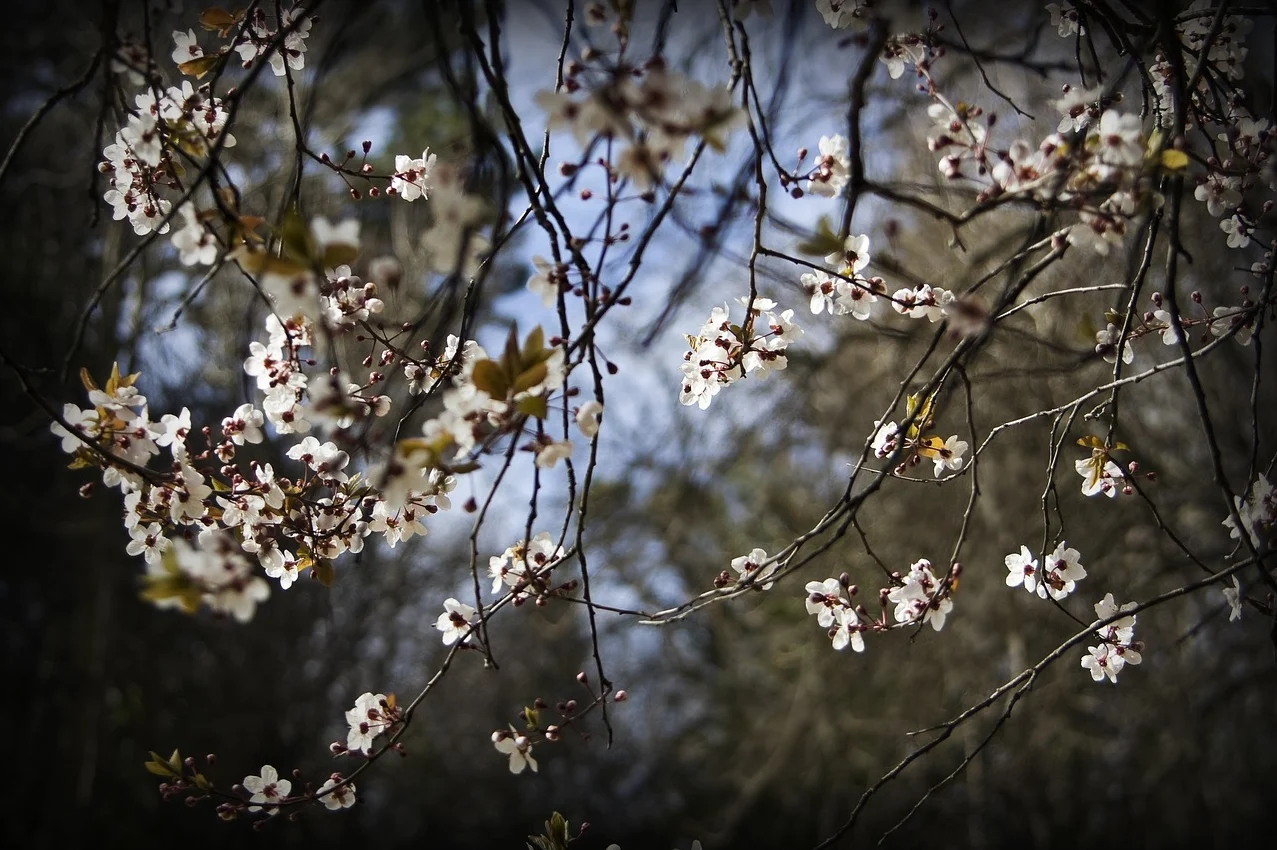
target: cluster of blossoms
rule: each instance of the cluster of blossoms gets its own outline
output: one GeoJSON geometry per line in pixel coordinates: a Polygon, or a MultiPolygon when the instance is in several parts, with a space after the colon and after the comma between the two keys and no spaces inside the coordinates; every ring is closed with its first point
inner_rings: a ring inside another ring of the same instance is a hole
{"type": "Polygon", "coordinates": [[[1243,286],[1241,290],[1242,300],[1238,306],[1219,305],[1209,312],[1199,291],[1191,292],[1191,302],[1200,315],[1196,316],[1181,315],[1177,324],[1171,313],[1164,308],[1163,296],[1157,291],[1150,296],[1155,308],[1139,315],[1123,340],[1121,328],[1115,323],[1122,320],[1121,314],[1114,310],[1108,313],[1106,327],[1096,333],[1096,351],[1107,363],[1116,363],[1120,355],[1123,364],[1131,364],[1136,357],[1134,341],[1152,335],[1159,335],[1163,346],[1177,346],[1184,338],[1191,338],[1194,327],[1201,331],[1199,338],[1204,343],[1229,334],[1241,345],[1248,346],[1253,334],[1255,315],[1255,304],[1249,299],[1249,287],[1243,286]]]}
{"type": "Polygon", "coordinates": [[[855,652],[864,652],[865,645],[862,633],[873,627],[874,623],[868,618],[863,609],[848,600],[855,595],[856,587],[839,579],[829,578],[821,582],[811,581],[805,587],[806,594],[805,605],[808,614],[816,616],[818,625],[827,631],[835,651],[851,646],[855,652]]]}
{"type": "Polygon", "coordinates": [[[837,276],[819,270],[802,274],[799,282],[810,297],[810,308],[813,314],[827,312],[832,315],[850,315],[859,320],[869,320],[878,295],[886,294],[884,281],[877,277],[869,278],[860,274],[870,263],[869,238],[864,235],[847,237],[841,250],[832,252],[825,257],[825,261],[837,276]]]}
{"type": "Polygon", "coordinates": [[[268,60],[275,75],[283,77],[286,73],[285,62],[290,70],[299,71],[304,68],[304,57],[307,47],[305,43],[314,21],[294,5],[282,10],[276,27],[272,25],[263,7],[256,7],[241,27],[233,48],[246,68],[266,53],[271,53],[268,60]],[[281,32],[285,33],[282,42],[278,39],[281,32]]]}
{"type": "MultiPolygon", "coordinates": [[[[851,165],[848,139],[842,135],[836,134],[832,136],[823,136],[819,139],[817,147],[818,153],[810,170],[804,175],[800,175],[800,179],[806,179],[808,193],[831,198],[839,196],[849,181],[851,165]]],[[[790,178],[786,175],[781,174],[782,187],[788,187],[790,178]]],[[[805,148],[799,151],[799,162],[805,160],[807,152],[805,148]]],[[[801,193],[798,188],[790,191],[801,193]]]]}
{"type": "MultiPolygon", "coordinates": [[[[264,764],[257,774],[250,774],[231,788],[231,794],[216,794],[222,800],[215,809],[222,820],[233,820],[245,813],[254,814],[264,812],[269,818],[278,815],[284,808],[307,803],[321,804],[328,810],[335,811],[351,807],[356,801],[355,786],[339,773],[331,773],[317,788],[310,783],[303,783],[300,793],[294,793],[295,780],[301,780],[301,771],[292,771],[293,780],[283,778],[273,765],[264,764]]],[[[215,784],[198,769],[194,757],[183,758],[176,749],[170,757],[165,758],[153,752],[145,767],[152,774],[162,779],[159,789],[163,799],[185,797],[189,804],[217,793],[215,784]]],[[[211,754],[204,759],[210,767],[216,763],[216,756],[211,754]]]]}
{"type": "Polygon", "coordinates": [[[962,566],[955,564],[943,578],[937,578],[929,560],[921,559],[910,566],[908,574],[893,573],[894,586],[881,588],[878,594],[881,612],[877,619],[870,617],[863,607],[853,601],[858,591],[847,575],[808,583],[805,587],[805,605],[808,614],[816,616],[818,625],[827,631],[835,651],[851,646],[855,652],[863,652],[865,648],[863,633],[869,631],[885,631],[891,627],[927,623],[936,631],[940,631],[953,607],[951,596],[957,585],[962,566]],[[894,605],[889,622],[887,613],[889,605],[894,605]]]}
{"type": "MultiPolygon", "coordinates": [[[[568,63],[562,91],[539,91],[535,101],[547,113],[547,130],[568,129],[584,151],[597,136],[624,144],[608,166],[610,175],[627,179],[644,192],[660,182],[667,163],[682,158],[687,141],[697,135],[716,150],[724,150],[727,133],[746,121],[745,111],[733,103],[731,91],[723,86],[708,86],[666,68],[659,58],[652,58],[639,69],[619,58],[613,64],[595,50],[586,55],[591,59],[568,63]]],[[[606,21],[595,16],[594,24],[606,21]]]]}
{"type": "MultiPolygon", "coordinates": [[[[207,157],[215,147],[234,147],[235,138],[224,130],[230,114],[221,100],[205,87],[196,88],[189,80],[163,90],[136,69],[150,67],[145,52],[112,65],[137,85],[150,86],[134,97],[136,109],[103,152],[105,159],[98,168],[110,179],[104,198],[112,207],[115,220],[128,219],[139,236],[155,230],[167,233],[172,202],[161,195],[164,189],[182,190],[183,158],[207,157]]],[[[201,28],[231,38],[214,53],[205,55],[194,30],[174,31],[172,59],[182,73],[199,79],[215,67],[225,54],[235,50],[247,67],[268,51],[275,74],[283,76],[285,63],[296,71],[302,68],[311,21],[295,5],[283,11],[277,28],[271,26],[263,9],[255,9],[246,21],[243,12],[231,13],[211,8],[201,18],[201,28]],[[288,29],[281,42],[279,32],[288,29]]],[[[179,211],[186,225],[181,235],[173,237],[183,264],[212,263],[217,254],[216,244],[195,210],[188,202],[179,211]]]]}
{"type": "MultiPolygon", "coordinates": [[[[552,596],[568,594],[577,587],[576,579],[555,587],[550,580],[552,572],[563,560],[566,551],[554,543],[548,532],[540,532],[529,541],[521,541],[507,548],[502,554],[489,559],[489,576],[492,580],[492,594],[501,594],[509,590],[514,605],[518,606],[531,599],[539,606],[545,605],[552,596]]],[[[441,632],[444,645],[450,646],[460,641],[468,643],[471,632],[478,621],[479,610],[454,598],[448,598],[444,604],[445,611],[436,619],[435,628],[441,632]]]]}
{"type": "Polygon", "coordinates": [[[189,443],[194,430],[188,408],[152,423],[145,398],[134,385],[138,375],[122,376],[115,370],[103,390],[83,375],[92,408],[66,405],[62,414],[70,429],[57,422],[51,427],[77,466],[101,466],[105,483],[124,492],[124,525],[130,531],[129,554],[143,556],[148,566],[143,596],[157,605],[193,612],[201,606],[246,622],[270,592],[255,566],[287,590],[307,568],[323,581],[331,578],[331,561],[346,552],[359,553],[370,533],[384,537],[389,546],[427,531],[420,521],[425,515],[449,508],[454,479],[439,468],[421,464],[397,470],[392,487],[379,492],[360,474],[349,474],[350,456],[334,442],[306,436],[285,451],[302,469],[294,478],[278,477],[271,464],[235,465],[237,447],[261,442],[266,421],[281,435],[310,432],[312,418],[340,430],[353,422],[360,407],[371,414],[384,413],[389,397],[363,397],[359,388],[330,373],[314,387],[306,405],[306,379],[297,349],[309,343],[310,323],[296,318],[282,322],[273,314],[267,317],[270,344],[255,342],[245,368],[264,395],[260,408],[245,403],[222,421],[220,441],[208,427],[201,430],[207,447],[197,452],[189,443]],[[172,456],[170,471],[149,470],[145,464],[165,447],[172,456]]]}
{"type": "MultiPolygon", "coordinates": [[[[1038,202],[1061,203],[1077,208],[1079,219],[1066,233],[1070,244],[1089,245],[1102,256],[1122,243],[1130,221],[1138,213],[1159,207],[1163,201],[1154,184],[1162,173],[1183,171],[1190,163],[1185,152],[1169,146],[1164,132],[1145,135],[1140,116],[1119,111],[1120,94],[1106,96],[1101,87],[1066,86],[1054,105],[1062,116],[1055,131],[1039,141],[1017,139],[1001,147],[989,137],[994,121],[978,104],[950,101],[937,89],[930,67],[941,54],[935,32],[897,34],[887,39],[881,55],[892,78],[902,77],[906,65],[913,65],[923,83],[918,87],[930,97],[928,147],[939,155],[938,168],[947,178],[976,184],[981,203],[1018,197],[1038,202]]],[[[1227,215],[1221,224],[1231,247],[1245,247],[1255,223],[1239,206],[1241,195],[1266,168],[1270,143],[1266,121],[1257,121],[1234,99],[1224,99],[1223,113],[1216,105],[1221,102],[1211,88],[1212,74],[1201,75],[1192,111],[1224,128],[1218,137],[1228,150],[1220,157],[1215,150],[1208,153],[1208,175],[1201,180],[1196,193],[1214,216],[1227,215]]],[[[1212,42],[1206,60],[1214,75],[1238,80],[1246,50],[1242,42],[1250,21],[1230,15],[1212,42]]],[[[846,140],[822,139],[820,164],[809,185],[811,190],[834,195],[847,180],[846,140]]],[[[1154,120],[1168,127],[1171,115],[1170,64],[1161,56],[1148,70],[1157,95],[1154,120]]],[[[1212,15],[1189,16],[1177,26],[1186,50],[1197,56],[1204,50],[1212,15]]],[[[1047,6],[1061,35],[1079,32],[1078,11],[1068,3],[1047,6]]],[[[1195,3],[1193,10],[1206,9],[1209,4],[1195,3]]]]}
{"type": "MultiPolygon", "coordinates": [[[[1142,660],[1142,643],[1134,641],[1135,615],[1128,615],[1096,630],[1096,634],[1100,639],[1099,645],[1088,647],[1088,653],[1081,658],[1081,666],[1089,671],[1094,681],[1102,681],[1106,678],[1115,684],[1118,674],[1126,664],[1139,665],[1142,660]]],[[[1094,606],[1097,617],[1104,620],[1136,607],[1135,603],[1128,603],[1118,607],[1111,592],[1107,593],[1103,599],[1094,606]]]]}
{"type": "Polygon", "coordinates": [[[944,579],[938,579],[933,572],[930,560],[922,559],[911,565],[909,573],[900,578],[901,584],[890,590],[883,588],[887,601],[895,604],[893,615],[896,624],[929,623],[936,632],[943,628],[947,614],[953,609],[951,595],[956,586],[961,570],[960,565],[954,564],[944,579]]]}
{"type": "Polygon", "coordinates": [[[737,300],[746,307],[747,315],[742,325],[734,325],[729,318],[730,305],[715,308],[696,336],[687,336],[689,351],[684,354],[679,401],[685,405],[695,404],[706,410],[719,390],[748,375],[763,377],[774,371],[784,370],[788,364],[786,352],[788,345],[802,335],[803,331],[793,320],[793,310],[776,313],[776,304],[771,299],[745,297],[737,300]]]}
{"type": "MultiPolygon", "coordinates": [[[[223,131],[230,115],[221,101],[203,88],[197,90],[188,80],[180,86],[144,91],[135,97],[136,110],[117,133],[114,143],[103,149],[104,160],[98,169],[109,178],[104,198],[112,207],[114,220],[128,219],[137,234],[143,235],[155,230],[168,232],[167,220],[173,204],[161,195],[166,189],[181,189],[179,176],[183,169],[175,154],[179,151],[188,156],[205,156],[216,143],[228,148],[236,143],[233,136],[223,131]]],[[[191,233],[183,237],[188,247],[193,240],[196,247],[181,251],[184,263],[204,242],[204,237],[198,233],[194,240],[191,233]]],[[[190,228],[194,211],[184,211],[190,228]]],[[[196,231],[202,231],[202,225],[195,221],[196,231]]]]}
{"type": "Polygon", "coordinates": [[[403,719],[403,711],[397,704],[394,695],[376,694],[366,692],[357,698],[354,707],[344,714],[349,727],[348,736],[344,745],[339,741],[333,743],[330,747],[334,754],[361,753],[366,756],[372,754],[374,742],[382,734],[393,734],[403,719]]]}
{"type": "MultiPolygon", "coordinates": [[[[461,347],[460,362],[456,364],[451,386],[442,393],[443,411],[423,424],[423,438],[402,442],[399,449],[419,458],[415,465],[463,465],[472,454],[483,451],[502,435],[519,432],[528,417],[545,420],[551,394],[563,388],[567,373],[565,349],[561,343],[546,347],[542,331],[539,327],[530,332],[520,347],[513,328],[501,358],[491,360],[483,349],[470,341],[461,347]]],[[[545,439],[531,445],[539,467],[548,468],[571,453],[571,442],[545,439]]],[[[451,363],[457,361],[456,348],[450,341],[451,363]]],[[[450,368],[448,364],[439,365],[444,358],[435,361],[434,370],[450,368]]]]}
{"type": "Polygon", "coordinates": [[[933,476],[938,478],[947,471],[956,471],[963,467],[969,444],[953,434],[945,440],[936,435],[923,436],[924,431],[933,427],[935,414],[933,398],[922,399],[917,395],[910,395],[907,399],[906,416],[911,422],[903,435],[897,422],[876,422],[871,448],[877,458],[884,459],[895,456],[898,460],[894,472],[898,475],[925,459],[933,462],[933,476]]]}
{"type": "Polygon", "coordinates": [[[1021,545],[1020,552],[1007,555],[1003,561],[1009,572],[1005,580],[1008,587],[1023,586],[1028,592],[1033,593],[1044,599],[1049,595],[1051,599],[1058,601],[1068,596],[1076,588],[1076,582],[1086,577],[1087,573],[1080,562],[1080,553],[1075,549],[1067,547],[1066,542],[1061,541],[1049,556],[1045,556],[1045,566],[1039,570],[1039,562],[1026,546],[1021,545]]]}
{"type": "Polygon", "coordinates": [[[872,4],[871,0],[816,0],[815,5],[827,25],[836,30],[849,29],[856,32],[864,30],[868,22],[868,17],[872,4]]]}
{"type": "MultiPolygon", "coordinates": [[[[508,587],[513,595],[514,604],[518,605],[529,599],[535,599],[538,605],[544,605],[548,596],[556,592],[550,582],[551,571],[562,561],[565,553],[562,547],[557,546],[547,531],[536,534],[530,541],[521,541],[506,549],[501,555],[491,557],[489,561],[489,576],[492,580],[492,594],[502,594],[508,587]]],[[[562,589],[569,590],[575,588],[575,582],[570,582],[562,589]]]]}
{"type": "MultiPolygon", "coordinates": [[[[244,778],[239,787],[250,795],[246,809],[250,813],[264,811],[271,816],[278,814],[283,806],[296,801],[296,797],[290,798],[293,782],[280,777],[276,768],[269,764],[262,767],[259,775],[249,775],[244,778]]],[[[333,773],[313,792],[313,798],[332,812],[351,807],[356,801],[354,783],[345,782],[341,774],[333,773]]],[[[219,814],[228,819],[236,817],[242,807],[224,803],[219,808],[219,814]]]]}

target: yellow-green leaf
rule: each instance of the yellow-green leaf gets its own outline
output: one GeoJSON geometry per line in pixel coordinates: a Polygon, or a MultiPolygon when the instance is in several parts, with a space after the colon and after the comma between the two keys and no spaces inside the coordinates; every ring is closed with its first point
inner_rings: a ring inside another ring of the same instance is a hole
{"type": "Polygon", "coordinates": [[[1164,169],[1171,171],[1177,171],[1184,170],[1189,165],[1189,158],[1183,151],[1172,149],[1162,151],[1161,158],[1161,164],[1164,169]]]}
{"type": "Polygon", "coordinates": [[[541,327],[538,325],[529,333],[525,340],[522,351],[522,358],[526,362],[542,352],[544,348],[544,333],[541,327]]]}
{"type": "Polygon", "coordinates": [[[254,250],[246,245],[242,245],[229,255],[248,273],[252,275],[270,274],[285,277],[291,277],[306,272],[306,268],[288,259],[275,256],[267,252],[254,250]]]}
{"type": "Polygon", "coordinates": [[[498,364],[491,360],[480,360],[475,363],[472,372],[472,381],[477,388],[486,392],[494,398],[506,398],[508,387],[506,375],[498,364]]]}
{"type": "Polygon", "coordinates": [[[543,395],[529,395],[521,398],[517,401],[515,406],[517,411],[523,415],[530,416],[544,420],[548,415],[548,407],[546,399],[543,395]]]}
{"type": "Polygon", "coordinates": [[[178,68],[183,74],[200,79],[215,67],[218,63],[220,59],[220,54],[211,54],[192,59],[178,64],[178,68]]]}
{"type": "Polygon", "coordinates": [[[341,265],[348,265],[355,260],[359,253],[358,246],[336,243],[325,246],[322,262],[325,268],[335,268],[341,265]]]}
{"type": "Polygon", "coordinates": [[[288,210],[281,223],[278,233],[281,240],[284,256],[305,267],[311,267],[317,257],[317,245],[305,222],[295,207],[288,210]]]}
{"type": "Polygon", "coordinates": [[[534,365],[520,373],[513,383],[512,390],[516,393],[523,392],[544,382],[548,374],[548,368],[545,361],[534,365]]]}
{"type": "Polygon", "coordinates": [[[331,587],[335,579],[335,571],[330,561],[326,560],[320,560],[315,562],[312,568],[314,577],[326,588],[331,587]]]}
{"type": "Polygon", "coordinates": [[[199,21],[201,27],[207,31],[216,31],[224,37],[239,21],[243,15],[243,10],[232,13],[218,7],[211,7],[200,14],[199,21]]]}

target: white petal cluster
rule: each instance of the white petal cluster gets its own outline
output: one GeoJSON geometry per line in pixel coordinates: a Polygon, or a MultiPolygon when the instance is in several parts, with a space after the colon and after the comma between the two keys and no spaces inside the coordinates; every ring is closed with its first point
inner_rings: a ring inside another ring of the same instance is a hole
{"type": "MultiPolygon", "coordinates": [[[[1116,684],[1118,674],[1126,664],[1137,665],[1142,662],[1141,645],[1134,642],[1134,629],[1137,617],[1133,614],[1119,619],[1097,629],[1096,633],[1100,638],[1100,645],[1088,647],[1088,653],[1081,658],[1081,666],[1089,671],[1094,681],[1098,682],[1106,680],[1116,684]]],[[[1128,603],[1118,607],[1111,592],[1094,606],[1097,617],[1104,620],[1136,607],[1135,603],[1128,603]]]]}
{"type": "MultiPolygon", "coordinates": [[[[733,325],[729,318],[730,306],[715,307],[695,337],[687,336],[690,350],[684,354],[684,362],[681,366],[682,378],[679,399],[682,404],[706,409],[721,389],[748,375],[764,377],[771,372],[783,370],[787,365],[786,350],[789,344],[801,336],[803,331],[793,320],[793,310],[775,313],[775,302],[762,298],[755,298],[744,327],[733,325]]],[[[748,307],[750,299],[742,297],[741,302],[748,307]]]]}
{"type": "Polygon", "coordinates": [[[240,41],[233,46],[246,68],[278,42],[279,31],[289,30],[282,43],[271,51],[269,60],[273,73],[277,76],[284,76],[287,68],[297,71],[304,69],[304,55],[307,49],[306,43],[313,21],[295,4],[283,11],[278,22],[278,26],[273,26],[269,21],[264,7],[255,8],[246,26],[241,29],[240,41]]]}
{"type": "Polygon", "coordinates": [[[564,550],[556,545],[548,532],[540,532],[529,541],[521,541],[507,548],[502,554],[489,559],[489,576],[492,580],[491,593],[501,594],[508,588],[512,591],[516,600],[539,596],[548,590],[549,578],[551,572],[564,557],[564,550]]]}
{"type": "Polygon", "coordinates": [[[893,615],[897,623],[908,624],[917,622],[928,623],[938,632],[943,628],[948,613],[952,610],[953,604],[949,596],[949,585],[947,581],[942,585],[932,571],[930,561],[922,559],[912,565],[908,574],[904,576],[902,585],[890,591],[887,599],[896,605],[893,615]]]}

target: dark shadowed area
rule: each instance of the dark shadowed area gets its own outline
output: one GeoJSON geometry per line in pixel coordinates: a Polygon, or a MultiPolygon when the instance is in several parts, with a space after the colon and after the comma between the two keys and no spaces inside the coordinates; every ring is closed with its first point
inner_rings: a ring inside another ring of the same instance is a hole
{"type": "MultiPolygon", "coordinates": [[[[487,651],[450,653],[435,625],[446,598],[489,597],[488,560],[532,532],[577,528],[563,466],[539,471],[522,447],[541,425],[501,442],[424,522],[430,534],[334,558],[331,588],[306,573],[286,591],[274,580],[251,620],[158,607],[141,598],[146,563],[127,553],[120,494],[94,469],[72,469],[48,425],[65,403],[87,404],[79,374],[139,373],[152,421],[189,407],[194,434],[262,395],[242,367],[268,311],[232,262],[206,279],[162,236],[150,243],[112,215],[99,162],[135,104],[120,46],[150,42],[164,87],[186,80],[170,59],[175,29],[216,45],[194,0],[48,1],[10,10],[0,37],[0,150],[22,142],[0,173],[4,311],[0,323],[5,564],[0,573],[0,629],[10,761],[0,817],[7,847],[339,847],[520,848],[557,811],[584,831],[573,850],[859,847],[1268,847],[1277,770],[1272,525],[1258,524],[1252,552],[1228,534],[1220,477],[1243,494],[1277,452],[1271,268],[1272,215],[1265,153],[1235,207],[1253,224],[1250,247],[1235,250],[1195,188],[1210,167],[1190,121],[1187,166],[1163,157],[1148,111],[1135,161],[1140,202],[1102,253],[1065,235],[1125,176],[1095,181],[1064,200],[947,179],[923,77],[875,58],[895,33],[930,33],[933,80],[954,107],[980,104],[992,159],[1025,159],[1059,124],[1061,85],[1102,85],[1133,116],[1161,33],[1199,6],[1088,0],[1088,37],[1061,37],[1042,4],[939,3],[934,20],[910,3],[878,3],[858,26],[833,30],[813,4],[636,0],[625,62],[651,75],[651,59],[749,105],[718,151],[695,134],[641,198],[632,170],[610,190],[597,159],[620,160],[611,142],[555,126],[543,174],[563,216],[547,226],[582,234],[597,289],[627,281],[629,302],[606,314],[544,431],[563,438],[558,416],[592,398],[591,365],[608,392],[589,492],[588,556],[595,618],[580,597],[504,607],[489,626],[487,651]],[[224,793],[269,763],[301,789],[358,764],[327,749],[349,733],[344,714],[365,691],[411,700],[450,662],[399,743],[357,778],[357,804],[219,821],[213,801],[164,800],[143,764],[176,748],[224,793]],[[683,352],[712,309],[750,294],[750,281],[804,327],[782,372],[724,387],[707,410],[679,403],[683,352]],[[804,607],[804,585],[845,574],[875,618],[879,593],[924,557],[953,582],[946,625],[865,630],[865,651],[836,650],[804,607]],[[1134,375],[1182,354],[1163,340],[1150,293],[1166,289],[1171,226],[1188,247],[1171,281],[1194,350],[1207,346],[1213,308],[1247,303],[1251,344],[1221,338],[1206,357],[1109,391],[1115,367],[1096,346],[1108,323],[1130,322],[1134,375]],[[1138,613],[1142,662],[1098,683],[1078,664],[1091,640],[1050,655],[1092,622],[1101,597],[1144,603],[1245,561],[1243,615],[1234,623],[1220,579],[1138,613]],[[933,475],[931,454],[897,471],[865,448],[893,401],[926,385],[936,402],[935,434],[958,434],[979,460],[933,475]],[[822,243],[868,234],[872,274],[886,280],[870,318],[813,313],[800,277],[821,266],[822,243]],[[607,704],[613,744],[598,712],[534,747],[540,770],[513,775],[491,739],[540,699],[547,717],[568,699],[590,702],[601,668],[628,699],[607,704]],[[1088,577],[1058,603],[1006,585],[1008,552],[1050,553],[1062,541],[1080,550],[1088,577]],[[1138,494],[1085,496],[1074,468],[1088,436],[1138,462],[1138,494]],[[799,540],[782,582],[669,617],[671,609],[739,585],[730,563],[758,546],[773,555],[799,540]],[[808,178],[821,137],[856,135],[859,175],[839,197],[821,198],[808,178]],[[906,318],[885,294],[927,283],[963,296],[981,330],[965,332],[958,312],[906,318]],[[943,727],[1030,667],[1035,670],[966,723],[943,727]],[[903,758],[940,734],[945,742],[878,787],[903,758]],[[698,144],[706,150],[672,204],[669,190],[698,144]],[[463,505],[497,490],[480,529],[463,505]],[[853,829],[837,836],[873,786],[853,829]]],[[[301,70],[251,79],[234,58],[216,90],[245,85],[219,179],[269,234],[289,217],[360,220],[358,274],[372,280],[374,258],[396,257],[402,279],[378,282],[386,327],[416,321],[404,349],[459,334],[498,354],[511,324],[576,336],[585,315],[569,285],[562,314],[524,286],[552,247],[523,179],[540,153],[559,61],[615,55],[621,3],[327,1],[318,6],[301,70]],[[422,235],[440,231],[432,201],[369,196],[367,184],[299,151],[299,132],[309,150],[339,159],[368,139],[377,175],[429,147],[479,210],[444,268],[422,235]],[[496,33],[504,85],[494,90],[484,73],[496,33]],[[528,150],[510,141],[514,114],[528,150]]],[[[353,469],[368,469],[443,408],[434,396],[395,427],[410,396],[400,361],[388,358],[393,415],[347,428],[353,469]]],[[[1239,86],[1251,115],[1274,119],[1275,17],[1254,9],[1242,77],[1207,81],[1216,108],[1239,86]]],[[[271,431],[239,455],[291,473],[293,436],[271,431]]],[[[349,334],[313,356],[357,374],[371,346],[349,334]]],[[[574,487],[584,487],[590,441],[572,424],[574,487]]]]}

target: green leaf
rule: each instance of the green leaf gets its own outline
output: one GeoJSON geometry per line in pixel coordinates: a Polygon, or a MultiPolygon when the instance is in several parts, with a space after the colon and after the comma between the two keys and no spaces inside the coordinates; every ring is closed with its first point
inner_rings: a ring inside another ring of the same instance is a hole
{"type": "Polygon", "coordinates": [[[330,588],[335,580],[335,571],[330,561],[322,559],[315,562],[312,568],[312,573],[315,577],[325,588],[330,588]]]}
{"type": "Polygon", "coordinates": [[[562,848],[566,850],[569,841],[568,834],[568,821],[557,811],[552,814],[551,819],[547,825],[547,835],[555,844],[556,848],[562,848]]]}
{"type": "Polygon", "coordinates": [[[305,267],[310,268],[317,258],[318,247],[309,229],[297,210],[294,206],[285,215],[279,229],[279,236],[281,240],[284,256],[305,267]]]}
{"type": "Polygon", "coordinates": [[[517,411],[522,414],[544,420],[548,415],[548,405],[544,396],[540,395],[533,396],[529,395],[519,399],[515,405],[517,411]]]}
{"type": "Polygon", "coordinates": [[[477,388],[486,392],[493,397],[503,399],[507,396],[508,384],[506,375],[498,364],[491,360],[479,360],[475,364],[472,371],[472,381],[477,388]]]}
{"type": "Polygon", "coordinates": [[[542,353],[544,349],[544,333],[541,327],[538,325],[531,331],[525,339],[522,351],[522,360],[525,362],[535,362],[533,359],[542,353]]]}
{"type": "Polygon", "coordinates": [[[146,762],[144,766],[151,773],[158,776],[167,777],[172,777],[177,775],[168,764],[168,761],[153,751],[150,751],[151,761],[146,762]]]}
{"type": "Polygon", "coordinates": [[[185,75],[193,76],[197,79],[201,78],[215,67],[221,58],[219,54],[211,54],[180,63],[177,67],[185,75]]]}
{"type": "Polygon", "coordinates": [[[341,265],[349,265],[355,260],[359,252],[357,246],[337,243],[326,245],[322,258],[322,263],[325,268],[335,268],[341,265]]]}
{"type": "Polygon", "coordinates": [[[546,362],[541,362],[530,367],[517,376],[511,388],[515,393],[523,392],[544,382],[548,374],[548,368],[546,362]]]}
{"type": "Polygon", "coordinates": [[[271,274],[284,277],[292,277],[307,271],[307,267],[301,265],[287,258],[277,257],[265,251],[255,251],[246,245],[242,245],[230,254],[231,258],[237,261],[246,272],[253,275],[271,274]]]}

